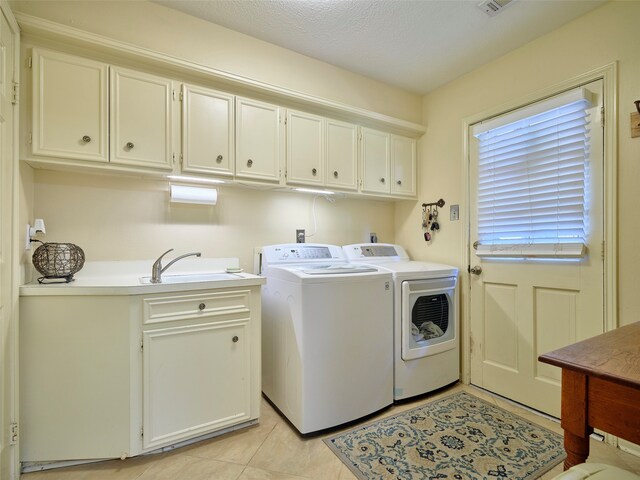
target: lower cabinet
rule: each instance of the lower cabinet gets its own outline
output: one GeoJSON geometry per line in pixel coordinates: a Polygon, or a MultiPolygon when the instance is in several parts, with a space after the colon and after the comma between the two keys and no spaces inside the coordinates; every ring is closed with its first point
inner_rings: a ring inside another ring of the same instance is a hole
{"type": "Polygon", "coordinates": [[[131,457],[258,419],[260,402],[260,286],[144,295],[41,295],[20,297],[21,460],[26,467],[32,463],[131,457]]]}
{"type": "Polygon", "coordinates": [[[251,416],[251,351],[252,329],[249,291],[237,290],[217,293],[185,294],[145,298],[145,314],[142,337],[143,353],[143,448],[147,450],[172,444],[249,420],[251,416]]]}

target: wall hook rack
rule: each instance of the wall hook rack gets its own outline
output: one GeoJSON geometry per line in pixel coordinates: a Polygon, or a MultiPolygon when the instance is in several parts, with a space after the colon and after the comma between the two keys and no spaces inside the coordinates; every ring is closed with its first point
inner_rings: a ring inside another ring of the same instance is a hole
{"type": "Polygon", "coordinates": [[[422,222],[421,226],[423,230],[423,237],[426,242],[430,242],[433,238],[433,234],[440,229],[440,225],[438,221],[438,208],[444,207],[445,203],[444,199],[440,199],[436,202],[422,204],[422,222]]]}
{"type": "Polygon", "coordinates": [[[426,209],[428,207],[433,206],[442,207],[445,205],[445,201],[443,199],[439,199],[437,202],[427,203],[423,203],[422,205],[423,209],[426,209]]]}

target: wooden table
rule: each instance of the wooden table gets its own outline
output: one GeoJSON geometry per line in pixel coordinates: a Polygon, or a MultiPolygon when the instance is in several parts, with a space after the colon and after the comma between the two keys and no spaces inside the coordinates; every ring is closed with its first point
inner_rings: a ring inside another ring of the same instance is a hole
{"type": "Polygon", "coordinates": [[[589,435],[597,428],[606,432],[635,443],[640,443],[640,321],[540,356],[539,361],[562,368],[561,426],[564,430],[564,445],[567,455],[564,465],[565,470],[586,460],[589,454],[589,435]]]}

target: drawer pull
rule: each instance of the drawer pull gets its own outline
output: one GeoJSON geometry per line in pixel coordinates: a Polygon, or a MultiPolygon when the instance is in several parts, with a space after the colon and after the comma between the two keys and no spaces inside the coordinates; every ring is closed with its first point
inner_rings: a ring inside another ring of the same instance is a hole
{"type": "Polygon", "coordinates": [[[130,150],[134,148],[134,143],[132,142],[127,142],[125,146],[126,148],[130,150]]]}
{"type": "Polygon", "coordinates": [[[385,183],[385,179],[383,176],[381,179],[380,177],[380,182],[384,184],[385,183]]]}
{"type": "Polygon", "coordinates": [[[238,336],[234,336],[232,339],[233,342],[236,343],[238,342],[239,338],[238,336]]]}
{"type": "Polygon", "coordinates": [[[317,170],[318,169],[314,168],[312,170],[312,175],[315,176],[317,175],[317,170]]]}
{"type": "Polygon", "coordinates": [[[401,186],[402,185],[402,181],[400,180],[398,180],[397,183],[397,185],[401,186]]]}
{"type": "Polygon", "coordinates": [[[216,159],[217,164],[218,163],[221,163],[223,159],[223,156],[222,155],[218,155],[216,159]]]}
{"type": "Polygon", "coordinates": [[[250,159],[247,161],[247,165],[249,168],[252,167],[253,163],[253,161],[254,160],[250,159]]]}
{"type": "Polygon", "coordinates": [[[204,310],[206,307],[205,303],[200,303],[198,307],[200,311],[204,310]]]}
{"type": "Polygon", "coordinates": [[[87,143],[91,142],[91,137],[87,135],[86,135],[82,137],[82,141],[85,143],[87,143]]]}
{"type": "Polygon", "coordinates": [[[333,174],[334,178],[338,178],[339,174],[338,175],[338,171],[334,171],[333,174]]]}

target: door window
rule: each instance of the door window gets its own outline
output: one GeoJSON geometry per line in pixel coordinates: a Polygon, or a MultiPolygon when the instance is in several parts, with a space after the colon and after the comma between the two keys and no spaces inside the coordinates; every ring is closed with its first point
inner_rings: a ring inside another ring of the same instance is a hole
{"type": "Polygon", "coordinates": [[[541,257],[581,257],[585,252],[588,204],[586,192],[589,179],[590,132],[589,128],[591,97],[587,89],[581,88],[474,126],[473,134],[478,140],[478,181],[476,198],[477,204],[478,256],[541,257]]]}

